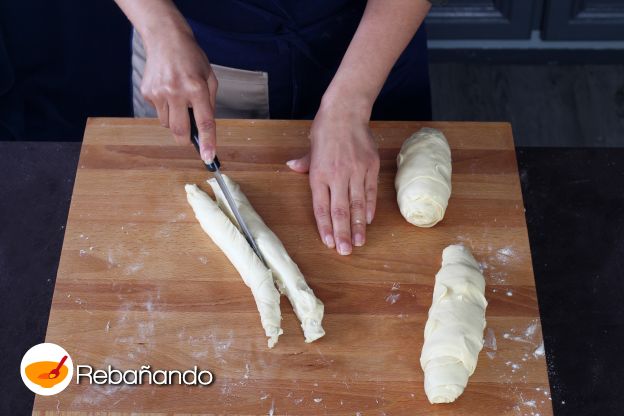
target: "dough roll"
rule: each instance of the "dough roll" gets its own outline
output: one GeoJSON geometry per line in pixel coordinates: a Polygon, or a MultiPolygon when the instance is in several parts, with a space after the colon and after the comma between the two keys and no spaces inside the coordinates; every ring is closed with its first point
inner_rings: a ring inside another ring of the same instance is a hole
{"type": "Polygon", "coordinates": [[[241,276],[244,282],[252,291],[266,336],[269,337],[268,346],[272,349],[282,332],[281,325],[280,296],[274,284],[271,271],[267,269],[249,245],[244,237],[226,215],[210,197],[195,185],[186,184],[185,188],[187,195],[187,199],[194,211],[196,217],[202,228],[227,257],[241,276]]]}
{"type": "Polygon", "coordinates": [[[397,193],[397,201],[402,215],[409,222],[420,227],[431,227],[443,219],[451,192],[451,152],[445,137],[440,131],[432,128],[423,128],[404,142],[397,158],[397,164],[398,170],[395,179],[395,186],[397,193]]]}
{"type": "Polygon", "coordinates": [[[425,375],[424,385],[426,394],[431,403],[450,403],[462,394],[467,384],[469,376],[475,371],[478,355],[483,346],[483,332],[486,326],[485,313],[487,302],[484,296],[485,281],[474,258],[468,249],[461,245],[451,245],[444,249],[442,257],[442,266],[436,276],[432,303],[424,333],[424,343],[420,359],[420,363],[425,375]]]}
{"type": "MultiPolygon", "coordinates": [[[[226,175],[222,175],[241,215],[244,219],[273,275],[275,281],[281,293],[287,296],[301,324],[306,342],[312,342],[325,334],[321,324],[324,312],[324,305],[314,294],[312,290],[307,284],[303,275],[296,264],[290,257],[279,239],[262,220],[238,185],[226,175]]],[[[229,216],[233,223],[236,223],[227,201],[215,179],[210,179],[208,182],[215,194],[219,207],[229,216]]]]}

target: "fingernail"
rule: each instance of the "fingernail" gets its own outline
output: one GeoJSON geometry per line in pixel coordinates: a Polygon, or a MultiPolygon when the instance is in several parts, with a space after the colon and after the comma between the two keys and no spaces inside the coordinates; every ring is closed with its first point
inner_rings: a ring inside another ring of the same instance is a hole
{"type": "Polygon", "coordinates": [[[370,225],[372,222],[373,217],[372,212],[367,212],[366,219],[367,224],[370,225]]]}
{"type": "Polygon", "coordinates": [[[335,245],[333,237],[330,235],[326,235],[324,238],[324,242],[327,247],[330,248],[334,248],[335,245]]]}
{"type": "Polygon", "coordinates": [[[340,255],[349,255],[351,252],[351,247],[348,243],[344,242],[341,242],[338,247],[338,251],[340,255]]]}
{"type": "Polygon", "coordinates": [[[290,160],[286,162],[287,166],[291,168],[292,170],[296,164],[296,160],[290,160]]]}
{"type": "Polygon", "coordinates": [[[212,151],[204,150],[202,150],[201,153],[201,157],[203,161],[207,163],[211,163],[214,159],[214,155],[212,151]]]}
{"type": "Polygon", "coordinates": [[[362,234],[358,233],[356,233],[354,237],[353,244],[358,247],[365,245],[364,244],[364,238],[362,234]]]}

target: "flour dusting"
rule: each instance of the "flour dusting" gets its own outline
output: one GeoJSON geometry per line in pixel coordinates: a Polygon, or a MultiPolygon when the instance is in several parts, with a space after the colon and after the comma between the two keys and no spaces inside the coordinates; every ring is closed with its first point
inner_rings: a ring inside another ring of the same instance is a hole
{"type": "Polygon", "coordinates": [[[515,348],[520,350],[520,360],[509,360],[505,362],[505,371],[499,375],[499,379],[509,386],[509,395],[514,398],[513,414],[525,416],[539,416],[551,408],[550,403],[551,399],[548,386],[540,386],[529,389],[530,377],[528,372],[531,367],[529,361],[543,357],[543,342],[539,328],[539,319],[532,319],[525,327],[511,328],[502,335],[503,339],[521,344],[515,348]]]}
{"type": "Polygon", "coordinates": [[[127,265],[124,269],[124,274],[129,275],[135,274],[136,273],[140,270],[144,268],[144,264],[142,263],[134,263],[127,265]]]}
{"type": "Polygon", "coordinates": [[[533,353],[533,355],[535,358],[539,358],[544,357],[545,354],[544,343],[542,340],[539,345],[535,350],[533,353]]]}
{"type": "Polygon", "coordinates": [[[401,295],[399,294],[401,293],[392,293],[387,296],[385,300],[390,304],[395,304],[399,299],[401,295]]]}
{"type": "Polygon", "coordinates": [[[511,259],[514,255],[515,254],[513,249],[510,245],[500,249],[496,251],[496,259],[500,265],[501,264],[506,265],[511,259]]]}
{"type": "Polygon", "coordinates": [[[486,335],[484,339],[484,343],[483,345],[486,350],[486,354],[488,358],[492,359],[496,356],[497,348],[497,343],[495,333],[493,329],[488,327],[486,331],[486,335]]]}
{"type": "Polygon", "coordinates": [[[532,338],[535,334],[537,327],[537,321],[533,321],[527,328],[525,331],[525,337],[530,338],[532,338]]]}
{"type": "MultiPolygon", "coordinates": [[[[487,248],[487,256],[479,262],[478,261],[479,269],[486,279],[488,284],[503,285],[507,284],[507,269],[516,254],[514,248],[511,246],[507,246],[497,249],[493,248],[490,244],[487,248]]],[[[468,238],[464,236],[458,236],[457,239],[466,245],[472,246],[472,241],[468,238]]]]}

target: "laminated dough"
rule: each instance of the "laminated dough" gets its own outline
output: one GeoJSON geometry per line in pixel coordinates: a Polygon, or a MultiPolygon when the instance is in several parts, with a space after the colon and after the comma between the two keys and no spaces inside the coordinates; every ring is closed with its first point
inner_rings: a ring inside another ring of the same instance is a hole
{"type": "MultiPolygon", "coordinates": [[[[238,185],[226,175],[222,175],[223,179],[228,187],[238,209],[245,221],[273,275],[275,281],[280,292],[287,296],[301,324],[306,342],[312,342],[325,334],[321,324],[324,312],[324,305],[314,294],[312,290],[307,284],[303,275],[296,264],[290,257],[279,239],[262,220],[238,185]]],[[[230,218],[232,222],[236,224],[233,214],[219,186],[215,179],[211,179],[207,182],[213,189],[218,205],[230,218]]]]}
{"type": "Polygon", "coordinates": [[[478,355],[483,346],[483,332],[486,326],[485,313],[487,302],[484,296],[485,281],[474,258],[468,249],[461,245],[452,245],[445,248],[442,255],[442,266],[436,276],[432,302],[424,334],[424,343],[420,359],[420,363],[425,375],[424,385],[426,394],[431,403],[450,403],[461,395],[476,367],[478,355]]]}
{"type": "Polygon", "coordinates": [[[195,185],[186,184],[185,188],[187,195],[187,199],[193,210],[202,228],[225,254],[241,276],[244,282],[252,291],[260,315],[261,323],[268,338],[268,346],[272,349],[282,332],[281,325],[280,296],[274,284],[272,273],[262,262],[252,249],[244,237],[228,217],[209,196],[195,185]]]}
{"type": "Polygon", "coordinates": [[[409,222],[420,227],[431,227],[443,219],[451,192],[451,154],[449,146],[442,132],[432,128],[423,128],[404,141],[397,159],[398,170],[395,179],[395,186],[397,193],[397,201],[402,215],[409,222]]]}

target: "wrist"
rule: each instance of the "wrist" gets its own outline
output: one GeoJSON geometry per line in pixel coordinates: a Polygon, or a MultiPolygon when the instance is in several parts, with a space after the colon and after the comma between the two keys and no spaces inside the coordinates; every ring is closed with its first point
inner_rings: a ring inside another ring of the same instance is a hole
{"type": "Polygon", "coordinates": [[[145,46],[147,53],[151,49],[156,47],[163,42],[171,42],[178,43],[186,39],[194,39],[193,32],[188,24],[181,14],[172,11],[172,13],[153,19],[148,19],[141,27],[137,29],[145,46]]]}
{"type": "Polygon", "coordinates": [[[347,88],[338,88],[330,86],[323,96],[320,104],[319,112],[339,113],[345,115],[350,118],[355,118],[367,123],[370,119],[374,100],[364,94],[360,91],[347,88]]]}

